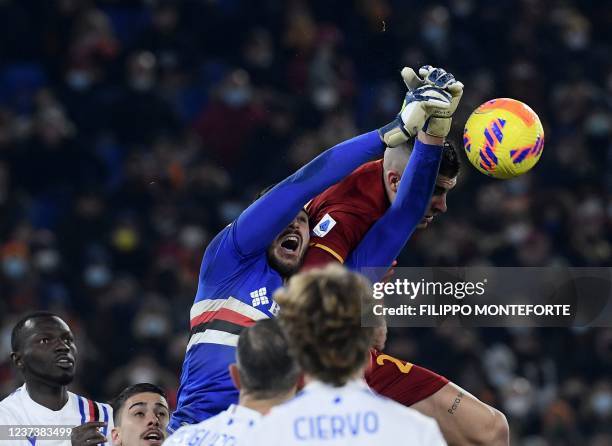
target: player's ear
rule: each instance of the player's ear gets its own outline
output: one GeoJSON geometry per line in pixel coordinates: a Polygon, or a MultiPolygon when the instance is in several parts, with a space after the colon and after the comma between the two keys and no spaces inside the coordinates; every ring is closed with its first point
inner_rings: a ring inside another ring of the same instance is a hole
{"type": "Polygon", "coordinates": [[[118,427],[113,427],[112,431],[111,432],[111,439],[114,446],[120,446],[122,445],[121,441],[120,428],[118,427]]]}
{"type": "Polygon", "coordinates": [[[229,370],[230,376],[236,388],[239,390],[241,389],[241,384],[238,369],[236,364],[234,363],[233,363],[229,365],[229,370]]]}
{"type": "Polygon", "coordinates": [[[391,190],[395,193],[397,193],[397,191],[401,177],[397,171],[391,169],[386,172],[386,179],[389,186],[391,190]]]}
{"type": "Polygon", "coordinates": [[[19,352],[11,352],[10,355],[10,357],[14,365],[19,369],[23,369],[24,365],[22,360],[21,355],[19,352]]]}

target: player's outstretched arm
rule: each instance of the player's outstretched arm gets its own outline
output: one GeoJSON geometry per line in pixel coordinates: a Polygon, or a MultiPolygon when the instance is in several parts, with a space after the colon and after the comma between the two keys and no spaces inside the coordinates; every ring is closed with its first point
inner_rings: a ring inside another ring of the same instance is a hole
{"type": "MultiPolygon", "coordinates": [[[[395,201],[382,217],[371,227],[364,238],[350,256],[347,262],[349,268],[357,269],[367,267],[380,268],[381,275],[385,273],[404,246],[412,234],[425,213],[434,188],[442,153],[443,139],[436,137],[432,137],[420,131],[419,138],[415,142],[414,148],[403,174],[395,201]],[[431,143],[426,144],[420,140],[431,143]]],[[[379,280],[381,277],[369,277],[373,280],[379,280]]]]}
{"type": "Polygon", "coordinates": [[[373,158],[382,156],[385,146],[381,140],[377,131],[372,131],[343,142],[324,152],[290,176],[278,184],[271,190],[245,210],[238,218],[235,229],[235,239],[238,249],[242,255],[247,255],[267,248],[277,235],[292,221],[308,200],[315,196],[353,171],[357,167],[373,158]]]}
{"type": "Polygon", "coordinates": [[[449,383],[427,398],[412,405],[411,407],[426,415],[435,418],[445,438],[450,446],[509,446],[509,428],[505,416],[500,412],[482,402],[468,392],[453,383],[449,383]]]}

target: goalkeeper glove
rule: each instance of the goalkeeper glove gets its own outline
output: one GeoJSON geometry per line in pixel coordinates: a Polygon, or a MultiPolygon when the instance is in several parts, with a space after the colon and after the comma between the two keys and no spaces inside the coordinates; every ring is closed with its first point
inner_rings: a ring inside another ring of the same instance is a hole
{"type": "Polygon", "coordinates": [[[452,95],[442,89],[428,85],[413,90],[409,90],[406,95],[404,103],[400,112],[394,121],[379,129],[379,134],[383,142],[389,147],[395,147],[407,141],[416,135],[419,130],[422,129],[434,133],[428,133],[434,136],[442,131],[438,123],[434,122],[432,126],[430,116],[437,114],[443,114],[445,110],[451,107],[452,95]]]}
{"type": "Polygon", "coordinates": [[[462,83],[456,80],[453,75],[440,68],[437,68],[427,65],[419,68],[419,73],[422,79],[409,67],[405,67],[401,73],[404,81],[409,90],[418,88],[424,85],[428,85],[443,89],[451,94],[451,105],[446,109],[436,110],[432,112],[431,118],[427,121],[423,129],[429,135],[440,137],[446,137],[450,130],[452,120],[451,118],[456,110],[462,96],[464,87],[462,83]]]}

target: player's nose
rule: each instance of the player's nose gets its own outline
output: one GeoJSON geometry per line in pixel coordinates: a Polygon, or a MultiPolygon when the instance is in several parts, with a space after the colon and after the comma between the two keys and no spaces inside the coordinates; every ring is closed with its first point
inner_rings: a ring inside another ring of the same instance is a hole
{"type": "Polygon", "coordinates": [[[158,416],[154,413],[149,413],[147,422],[147,426],[152,426],[150,427],[156,426],[154,427],[160,426],[160,420],[158,416]]]}
{"type": "Polygon", "coordinates": [[[434,202],[433,200],[434,209],[439,213],[445,213],[447,210],[447,206],[446,199],[445,195],[440,195],[442,196],[435,197],[434,202]]]}

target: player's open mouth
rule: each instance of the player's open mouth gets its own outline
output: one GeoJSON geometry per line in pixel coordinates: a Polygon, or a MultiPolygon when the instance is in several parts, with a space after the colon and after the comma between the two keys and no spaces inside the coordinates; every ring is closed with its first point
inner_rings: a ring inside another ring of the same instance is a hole
{"type": "Polygon", "coordinates": [[[152,429],[154,430],[149,430],[144,433],[142,437],[144,439],[148,441],[152,444],[156,444],[157,445],[161,444],[163,440],[163,436],[162,432],[158,429],[152,429]]]}
{"type": "Polygon", "coordinates": [[[423,220],[426,223],[431,223],[433,219],[433,215],[426,215],[423,220]]]}
{"type": "Polygon", "coordinates": [[[60,356],[56,361],[56,363],[59,367],[64,368],[70,368],[74,367],[74,360],[71,358],[67,356],[60,356]]]}
{"type": "Polygon", "coordinates": [[[294,234],[286,234],[281,240],[280,246],[284,252],[291,254],[296,253],[301,243],[301,236],[294,234]]]}

